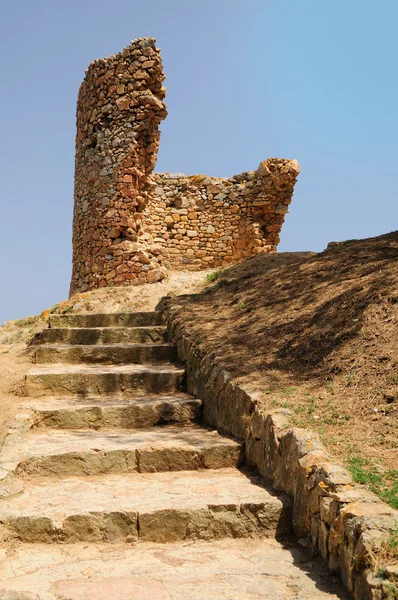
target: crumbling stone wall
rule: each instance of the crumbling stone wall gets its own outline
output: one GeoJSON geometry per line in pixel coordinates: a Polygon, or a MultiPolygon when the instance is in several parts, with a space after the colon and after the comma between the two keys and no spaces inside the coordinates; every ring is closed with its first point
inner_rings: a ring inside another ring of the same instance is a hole
{"type": "Polygon", "coordinates": [[[73,239],[73,267],[71,293],[108,285],[159,280],[165,276],[161,266],[161,249],[153,247],[141,230],[142,212],[147,202],[147,178],[155,166],[159,141],[159,124],[167,113],[163,100],[165,92],[161,58],[153,38],[135,40],[119,54],[95,61],[89,66],[78,94],[73,239]]]}
{"type": "Polygon", "coordinates": [[[77,121],[73,239],[73,268],[70,294],[105,286],[158,282],[165,277],[168,269],[199,269],[231,264],[258,253],[276,251],[281,227],[293,194],[293,189],[300,169],[297,161],[275,158],[262,162],[256,171],[219,179],[202,175],[187,176],[179,174],[152,174],[156,161],[160,135],[159,124],[166,115],[164,77],[159,50],[152,38],[136,39],[120,53],[91,63],[79,91],[77,110],[77,121]]]}
{"type": "Polygon", "coordinates": [[[279,234],[293,194],[293,190],[299,170],[298,162],[285,159],[269,159],[260,164],[256,171],[239,174],[229,179],[209,177],[202,175],[186,176],[178,174],[156,174],[152,177],[153,191],[144,213],[144,229],[154,237],[154,242],[167,249],[168,263],[172,268],[191,270],[232,264],[244,258],[261,253],[274,252],[279,242],[279,234]]]}

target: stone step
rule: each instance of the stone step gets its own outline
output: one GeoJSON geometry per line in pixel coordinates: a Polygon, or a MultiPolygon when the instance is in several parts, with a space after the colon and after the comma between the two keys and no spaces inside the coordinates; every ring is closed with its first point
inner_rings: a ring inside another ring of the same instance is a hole
{"type": "Polygon", "coordinates": [[[161,344],[167,341],[167,331],[165,326],[150,326],[146,327],[109,327],[87,328],[50,328],[37,333],[33,336],[29,343],[30,346],[35,346],[41,344],[65,344],[80,345],[113,344],[124,343],[129,344],[138,343],[161,344]]]}
{"type": "Polygon", "coordinates": [[[82,396],[121,393],[125,392],[131,395],[142,395],[149,392],[166,394],[175,392],[182,387],[185,370],[174,365],[160,364],[124,365],[83,365],[62,365],[56,364],[38,367],[29,371],[25,378],[25,392],[28,396],[35,397],[57,393],[72,396],[76,394],[82,396]]]}
{"type": "Polygon", "coordinates": [[[132,327],[162,325],[163,323],[162,312],[152,312],[111,313],[95,314],[66,314],[62,315],[54,314],[49,316],[49,328],[86,328],[109,327],[132,327]]]}
{"type": "Polygon", "coordinates": [[[9,591],[10,595],[1,596],[4,600],[31,599],[39,597],[43,600],[150,600],[312,600],[349,600],[350,594],[344,591],[336,576],[329,574],[326,566],[301,546],[284,540],[283,544],[272,538],[259,539],[228,539],[192,542],[177,542],[170,544],[142,543],[134,545],[119,543],[110,546],[106,544],[17,545],[11,551],[5,546],[0,549],[0,587],[9,591]]]}
{"type": "Polygon", "coordinates": [[[126,431],[122,430],[104,431],[99,432],[90,430],[63,431],[51,430],[41,433],[28,433],[12,444],[5,444],[0,455],[0,469],[13,472],[20,476],[55,476],[62,477],[116,473],[146,473],[170,471],[183,471],[203,469],[215,469],[238,466],[242,459],[242,447],[240,443],[219,435],[216,431],[202,428],[196,425],[186,426],[169,425],[162,427],[126,431]]]}
{"type": "Polygon", "coordinates": [[[93,363],[108,364],[124,364],[154,362],[173,362],[176,358],[176,352],[173,346],[169,344],[114,344],[92,345],[58,345],[44,344],[33,348],[32,356],[34,363],[61,363],[76,364],[80,363],[87,364],[93,363]]]}
{"type": "Polygon", "coordinates": [[[108,475],[89,478],[47,479],[41,482],[27,481],[22,494],[3,501],[0,508],[0,524],[6,532],[25,542],[108,542],[141,540],[164,543],[180,540],[211,539],[268,536],[290,532],[291,522],[291,506],[288,498],[275,495],[263,486],[263,480],[250,472],[242,472],[232,468],[227,469],[122,475],[108,475]]]}
{"type": "Polygon", "coordinates": [[[44,400],[28,400],[22,403],[22,408],[34,411],[36,418],[34,428],[83,429],[81,428],[102,429],[121,428],[128,429],[133,428],[150,427],[168,422],[176,422],[183,423],[197,419],[201,411],[201,401],[182,393],[174,396],[158,395],[146,397],[127,398],[119,397],[108,398],[100,397],[73,398],[61,397],[48,397],[44,400]]]}

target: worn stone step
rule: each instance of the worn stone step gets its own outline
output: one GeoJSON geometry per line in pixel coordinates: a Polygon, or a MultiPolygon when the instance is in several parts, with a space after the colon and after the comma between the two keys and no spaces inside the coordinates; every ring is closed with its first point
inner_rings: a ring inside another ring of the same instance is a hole
{"type": "Polygon", "coordinates": [[[116,397],[111,398],[103,397],[72,398],[62,397],[48,397],[44,400],[28,400],[22,403],[22,408],[34,411],[36,418],[34,428],[80,429],[85,428],[100,429],[123,428],[128,429],[133,428],[150,427],[168,422],[176,422],[183,423],[197,419],[201,411],[201,400],[181,393],[173,396],[160,395],[130,398],[116,397]]]}
{"type": "Polygon", "coordinates": [[[167,331],[165,326],[149,326],[147,327],[109,327],[87,328],[56,328],[46,329],[35,334],[29,342],[29,346],[35,346],[41,344],[62,344],[85,345],[127,343],[163,343],[167,341],[167,331]]]}
{"type": "Polygon", "coordinates": [[[173,362],[176,358],[176,352],[173,346],[169,344],[114,344],[92,345],[56,345],[44,344],[46,345],[35,346],[32,355],[34,363],[60,363],[77,364],[81,363],[88,364],[92,363],[107,364],[121,364],[153,362],[173,362]]]}
{"type": "Polygon", "coordinates": [[[139,473],[209,469],[238,466],[242,459],[242,447],[240,443],[219,435],[216,431],[202,428],[196,425],[186,426],[169,425],[162,427],[126,431],[118,430],[97,432],[90,430],[64,431],[52,430],[40,433],[29,433],[14,442],[4,446],[0,455],[0,469],[14,472],[19,475],[63,477],[112,473],[139,473]]]}
{"type": "Polygon", "coordinates": [[[3,501],[0,508],[0,523],[5,530],[23,542],[108,542],[141,540],[165,543],[178,540],[199,539],[209,540],[230,537],[272,536],[289,532],[291,527],[291,508],[289,499],[283,496],[277,496],[264,487],[261,479],[250,472],[245,473],[233,468],[216,470],[186,471],[177,472],[98,476],[93,478],[75,477],[64,479],[46,479],[40,482],[27,481],[22,494],[3,501]]]}
{"type": "Polygon", "coordinates": [[[132,395],[142,395],[149,392],[156,393],[173,393],[182,387],[185,370],[174,365],[162,364],[118,365],[62,365],[56,364],[38,367],[29,371],[25,378],[25,393],[30,396],[36,397],[43,395],[52,395],[56,392],[66,395],[83,395],[125,393],[132,395]]]}
{"type": "Polygon", "coordinates": [[[93,314],[66,314],[62,315],[54,314],[49,316],[49,327],[62,328],[82,328],[105,327],[130,327],[163,325],[162,312],[152,311],[154,312],[107,313],[93,314]]]}
{"type": "Polygon", "coordinates": [[[280,544],[275,538],[259,539],[230,539],[162,544],[148,542],[133,545],[120,543],[111,546],[104,544],[64,544],[60,545],[34,544],[17,545],[11,552],[6,546],[0,549],[0,587],[9,591],[11,596],[4,596],[7,600],[23,598],[10,592],[26,594],[26,599],[33,599],[37,595],[42,600],[135,600],[349,600],[350,594],[344,591],[337,577],[328,573],[326,565],[322,563],[308,551],[292,542],[280,544]]]}

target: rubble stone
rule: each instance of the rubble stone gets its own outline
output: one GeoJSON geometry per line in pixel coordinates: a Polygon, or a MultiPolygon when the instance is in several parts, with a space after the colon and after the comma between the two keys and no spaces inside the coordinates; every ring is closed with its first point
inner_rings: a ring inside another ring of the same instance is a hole
{"type": "MultiPolygon", "coordinates": [[[[77,121],[73,240],[73,272],[70,293],[104,286],[131,284],[133,280],[127,277],[134,272],[134,279],[144,283],[149,280],[148,275],[155,268],[159,271],[159,250],[154,248],[149,253],[146,272],[142,262],[133,263],[138,251],[148,250],[148,239],[142,240],[141,213],[147,201],[147,180],[155,165],[160,135],[158,126],[167,113],[164,101],[165,89],[162,85],[164,78],[160,54],[152,37],[134,40],[130,46],[118,54],[91,63],[79,91],[77,109],[77,121]],[[125,241],[136,243],[136,248],[126,247],[125,241]],[[116,271],[122,263],[126,269],[116,271]],[[133,271],[133,265],[140,268],[133,271]]],[[[150,279],[158,280],[166,276],[163,268],[160,273],[150,279]]]]}
{"type": "Polygon", "coordinates": [[[105,286],[132,285],[161,281],[167,274],[167,269],[197,270],[233,264],[249,256],[276,251],[280,232],[300,169],[297,160],[271,158],[262,162],[257,170],[226,178],[164,173],[154,173],[160,136],[159,125],[166,116],[164,78],[160,53],[153,38],[139,38],[120,53],[91,63],[79,91],[77,113],[76,155],[73,236],[73,268],[70,294],[105,286]]]}

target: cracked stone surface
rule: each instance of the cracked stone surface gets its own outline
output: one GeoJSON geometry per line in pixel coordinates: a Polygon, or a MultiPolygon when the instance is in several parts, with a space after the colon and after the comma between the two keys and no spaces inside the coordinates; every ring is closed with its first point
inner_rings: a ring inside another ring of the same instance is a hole
{"type": "Polygon", "coordinates": [[[5,550],[0,550],[0,579],[3,587],[13,591],[37,594],[41,600],[158,600],[334,600],[348,600],[349,596],[344,593],[338,580],[326,572],[325,567],[309,557],[303,549],[291,544],[282,545],[273,539],[259,540],[227,540],[218,541],[168,544],[140,543],[133,545],[76,544],[59,546],[38,545],[25,545],[9,553],[5,550]]]}
{"type": "Polygon", "coordinates": [[[128,477],[124,475],[111,475],[86,478],[72,477],[61,480],[53,479],[25,481],[24,494],[3,501],[0,511],[0,520],[23,541],[79,541],[86,539],[90,541],[113,541],[138,537],[155,541],[171,541],[181,539],[208,539],[228,536],[239,537],[290,532],[290,502],[271,493],[263,486],[260,478],[250,473],[243,473],[234,468],[212,470],[134,474],[128,477]]]}
{"type": "Polygon", "coordinates": [[[196,426],[179,426],[171,425],[159,428],[143,429],[126,431],[118,430],[97,432],[92,430],[64,431],[50,430],[43,433],[30,433],[11,444],[7,444],[0,456],[0,468],[36,475],[52,476],[88,475],[111,472],[145,472],[168,471],[208,468],[214,469],[239,465],[241,452],[241,444],[220,435],[215,430],[209,430],[196,426]]]}

